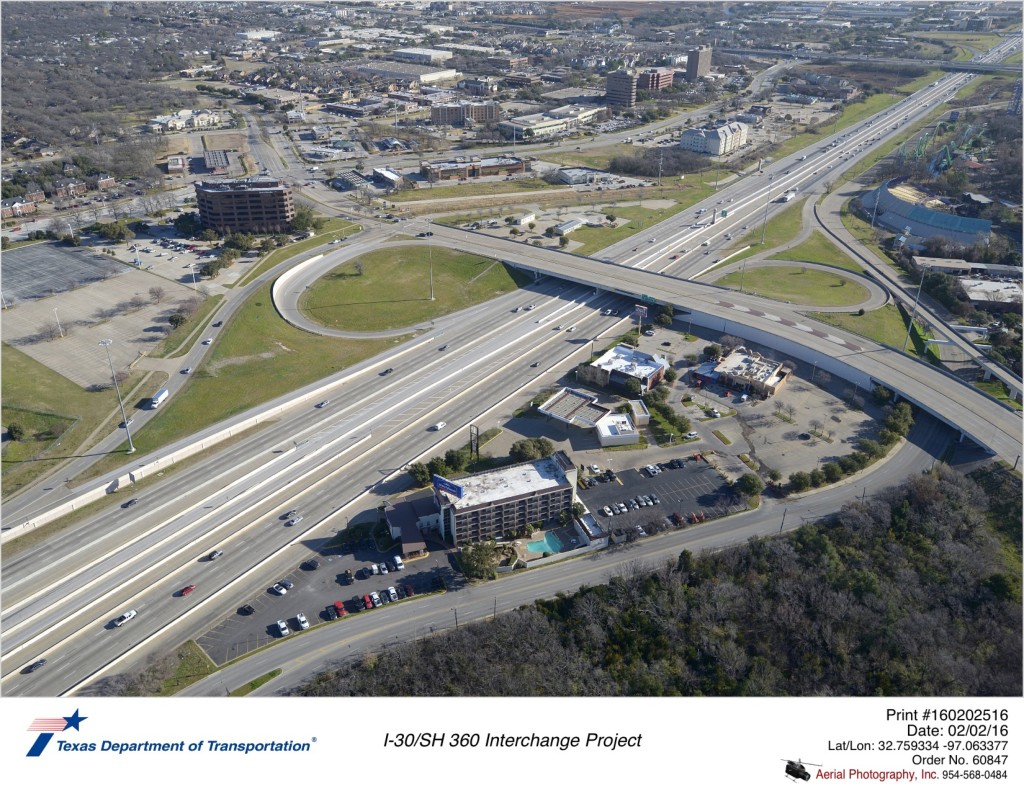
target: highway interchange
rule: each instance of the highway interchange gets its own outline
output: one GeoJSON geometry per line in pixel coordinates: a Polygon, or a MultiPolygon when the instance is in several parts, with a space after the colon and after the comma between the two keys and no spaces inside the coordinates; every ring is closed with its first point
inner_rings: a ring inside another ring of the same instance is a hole
{"type": "MultiPolygon", "coordinates": [[[[148,486],[141,508],[125,509],[117,502],[39,547],[4,562],[3,693],[10,695],[73,695],[101,677],[192,637],[310,554],[310,547],[344,527],[345,520],[396,490],[393,480],[406,464],[442,448],[469,423],[492,425],[508,415],[548,372],[563,370],[590,351],[590,340],[624,328],[624,319],[599,315],[603,307],[631,305],[618,295],[651,295],[693,315],[694,323],[716,332],[774,339],[775,347],[830,357],[834,372],[853,381],[886,383],[1012,463],[1021,446],[1019,416],[949,376],[856,336],[809,321],[776,303],[695,281],[716,255],[703,255],[702,241],[715,250],[724,234],[767,221],[780,206],[768,200],[791,187],[810,193],[895,133],[893,125],[912,121],[970,78],[948,75],[890,110],[721,189],[712,199],[587,259],[434,225],[432,243],[488,254],[549,275],[527,289],[440,320],[391,352],[289,395],[279,418],[148,486]],[[697,229],[697,208],[728,209],[729,216],[697,229]],[[284,527],[280,514],[299,506],[307,518],[293,528],[284,527]],[[119,629],[110,622],[129,607],[139,609],[139,617],[119,629]],[[20,669],[45,655],[46,672],[23,674],[20,669]],[[552,332],[553,325],[572,322],[578,330],[571,335],[552,332]],[[226,552],[216,563],[199,561],[214,547],[226,552]],[[188,583],[199,587],[188,599],[172,595],[188,583]],[[534,312],[511,312],[529,300],[538,305],[534,312]],[[426,429],[442,418],[449,425],[440,433],[426,429]],[[331,401],[324,410],[313,407],[323,397],[331,401]],[[692,252],[671,259],[684,246],[692,252]],[[820,151],[841,136],[838,146],[820,151]]],[[[927,467],[947,443],[950,431],[937,421],[921,419],[908,444],[856,482],[780,503],[767,501],[760,511],[642,541],[627,550],[603,553],[441,596],[422,598],[314,631],[243,660],[195,685],[187,694],[217,695],[277,666],[288,671],[262,692],[271,695],[324,665],[389,642],[409,639],[449,626],[453,607],[466,622],[586,583],[603,583],[625,560],[662,561],[685,549],[715,548],[761,535],[792,527],[835,510],[869,484],[881,487],[927,467]]],[[[314,278],[350,255],[347,245],[297,269],[314,278]]],[[[351,246],[379,246],[411,223],[366,230],[351,246]]],[[[989,57],[1000,59],[1018,43],[1009,40],[989,57]]],[[[293,303],[280,305],[283,314],[297,320],[293,303]]],[[[268,146],[262,162],[281,161],[268,146]]]]}

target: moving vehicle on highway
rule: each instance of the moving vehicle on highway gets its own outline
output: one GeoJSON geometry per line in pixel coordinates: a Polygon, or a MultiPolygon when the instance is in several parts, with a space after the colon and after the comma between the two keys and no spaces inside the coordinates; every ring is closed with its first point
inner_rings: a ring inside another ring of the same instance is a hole
{"type": "Polygon", "coordinates": [[[136,617],[137,613],[137,610],[132,609],[115,618],[113,623],[115,627],[119,627],[136,617]]]}
{"type": "Polygon", "coordinates": [[[196,590],[196,585],[191,584],[181,589],[178,593],[179,597],[184,597],[189,595],[196,590]]]}
{"type": "Polygon", "coordinates": [[[170,396],[169,391],[165,388],[158,391],[150,400],[150,409],[156,409],[170,396]]]}
{"type": "Polygon", "coordinates": [[[213,551],[207,556],[207,560],[212,561],[217,559],[224,555],[223,551],[218,549],[213,551]]]}

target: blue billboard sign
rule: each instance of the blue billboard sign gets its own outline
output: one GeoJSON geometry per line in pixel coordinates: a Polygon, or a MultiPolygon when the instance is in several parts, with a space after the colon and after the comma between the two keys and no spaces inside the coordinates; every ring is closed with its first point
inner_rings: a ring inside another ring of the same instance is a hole
{"type": "Polygon", "coordinates": [[[435,474],[432,477],[432,482],[434,487],[440,490],[448,493],[461,500],[464,495],[464,487],[435,474]]]}

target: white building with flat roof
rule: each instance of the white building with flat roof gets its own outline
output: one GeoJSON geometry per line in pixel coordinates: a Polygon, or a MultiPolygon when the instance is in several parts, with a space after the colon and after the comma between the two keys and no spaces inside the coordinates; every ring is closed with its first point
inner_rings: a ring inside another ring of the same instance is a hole
{"type": "Polygon", "coordinates": [[[451,59],[453,55],[452,51],[425,48],[403,48],[392,51],[392,57],[402,60],[425,65],[437,65],[442,64],[451,59]]]}

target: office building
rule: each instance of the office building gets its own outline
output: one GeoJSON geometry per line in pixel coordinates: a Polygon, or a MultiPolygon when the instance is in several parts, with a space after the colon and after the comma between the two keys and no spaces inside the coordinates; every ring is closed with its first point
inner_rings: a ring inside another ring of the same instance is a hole
{"type": "Polygon", "coordinates": [[[295,208],[291,189],[278,179],[267,177],[254,177],[237,180],[221,180],[197,182],[195,186],[199,214],[203,225],[222,234],[234,232],[274,233],[288,232],[295,214],[295,208]]]}
{"type": "Polygon", "coordinates": [[[636,105],[636,94],[638,82],[638,77],[630,72],[622,70],[608,74],[606,81],[606,100],[609,105],[630,108],[636,105]]]}
{"type": "Polygon", "coordinates": [[[669,67],[654,67],[641,72],[638,78],[638,88],[645,91],[654,92],[660,91],[672,85],[674,80],[675,70],[669,67]]]}
{"type": "Polygon", "coordinates": [[[711,68],[712,50],[709,45],[702,45],[688,52],[686,74],[687,80],[693,82],[709,74],[711,68]]]}

